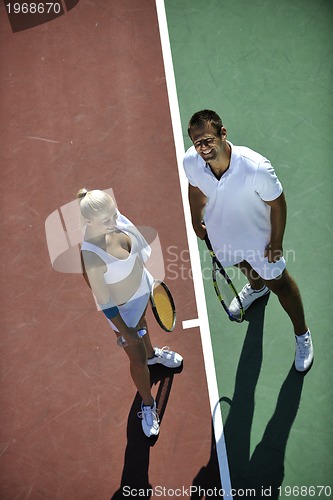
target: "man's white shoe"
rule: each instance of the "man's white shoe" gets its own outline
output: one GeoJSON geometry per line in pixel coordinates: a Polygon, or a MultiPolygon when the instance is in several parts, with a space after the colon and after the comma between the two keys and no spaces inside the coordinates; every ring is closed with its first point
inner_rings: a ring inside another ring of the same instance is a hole
{"type": "Polygon", "coordinates": [[[161,364],[169,368],[176,368],[180,366],[184,358],[179,354],[175,352],[170,350],[167,346],[162,348],[154,347],[154,358],[149,358],[147,363],[148,365],[161,364]]]}
{"type": "Polygon", "coordinates": [[[144,406],[142,402],[141,407],[141,411],[137,414],[139,418],[142,418],[142,426],[144,434],[148,437],[158,436],[159,432],[159,417],[157,413],[156,403],[154,399],[154,403],[153,407],[149,406],[144,406]]]}
{"type": "MultiPolygon", "coordinates": [[[[252,288],[250,284],[246,284],[238,294],[243,307],[244,311],[249,308],[252,303],[257,299],[266,295],[271,291],[266,285],[261,290],[257,291],[252,288]]],[[[234,298],[231,303],[229,309],[231,313],[235,316],[240,315],[240,311],[239,304],[236,298],[234,298]]]]}
{"type": "Polygon", "coordinates": [[[300,372],[307,371],[310,367],[313,361],[314,356],[314,352],[311,335],[309,330],[303,335],[295,336],[296,342],[295,365],[296,370],[300,372]]]}

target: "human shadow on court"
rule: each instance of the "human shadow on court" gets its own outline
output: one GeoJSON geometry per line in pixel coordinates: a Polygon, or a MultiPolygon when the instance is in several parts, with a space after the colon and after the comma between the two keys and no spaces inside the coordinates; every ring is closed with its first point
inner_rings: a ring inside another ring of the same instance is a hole
{"type": "Polygon", "coordinates": [[[281,387],[274,412],[266,427],[262,438],[251,455],[250,450],[251,431],[255,406],[255,391],[261,369],[263,356],[263,340],[265,299],[261,301],[249,310],[246,318],[249,323],[238,366],[236,377],[235,388],[228,417],[225,423],[224,429],[232,487],[240,493],[233,498],[240,498],[244,490],[249,489],[256,491],[256,498],[264,498],[279,499],[278,488],[282,483],[284,476],[284,463],[286,447],[290,431],[298,411],[304,379],[304,375],[296,371],[293,364],[281,387]]]}
{"type": "MultiPolygon", "coordinates": [[[[135,397],[131,408],[129,414],[127,426],[127,444],[125,452],[124,464],[120,488],[111,498],[111,500],[115,499],[128,498],[130,490],[140,490],[140,497],[150,498],[149,490],[153,489],[149,482],[149,470],[150,448],[154,446],[159,437],[147,438],[142,431],[141,420],[136,416],[141,410],[141,397],[138,392],[135,397]]],[[[183,364],[179,367],[175,369],[166,368],[165,366],[157,364],[149,367],[151,378],[151,386],[158,384],[157,394],[155,398],[161,424],[166,409],[173,381],[174,375],[181,372],[183,368],[183,364]]]]}
{"type": "MultiPolygon", "coordinates": [[[[249,323],[240,358],[238,365],[234,392],[232,400],[227,397],[222,397],[220,401],[231,481],[232,488],[240,493],[233,495],[235,499],[244,497],[244,490],[252,490],[251,497],[278,499],[278,488],[282,483],[284,475],[284,462],[286,446],[290,431],[298,410],[303,385],[304,375],[296,371],[293,364],[281,387],[274,413],[267,425],[262,438],[251,455],[250,450],[251,433],[255,404],[255,391],[262,365],[263,353],[264,314],[268,296],[256,301],[246,314],[246,319],[249,323]]],[[[218,482],[214,486],[208,478],[217,477],[214,471],[216,464],[215,449],[212,445],[213,454],[207,466],[201,470],[193,482],[194,486],[203,483],[208,487],[220,487],[218,482]]],[[[204,498],[198,495],[191,498],[204,498]]]]}

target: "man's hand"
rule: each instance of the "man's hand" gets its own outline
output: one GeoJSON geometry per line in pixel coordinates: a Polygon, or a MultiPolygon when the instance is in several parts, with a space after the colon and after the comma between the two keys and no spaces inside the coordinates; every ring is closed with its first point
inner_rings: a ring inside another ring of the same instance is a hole
{"type": "Polygon", "coordinates": [[[278,198],[270,202],[265,202],[271,209],[270,222],[271,220],[271,232],[270,241],[265,250],[265,255],[270,263],[276,262],[282,258],[283,254],[283,250],[282,246],[283,238],[286,222],[286,218],[287,210],[285,198],[283,192],[278,198]]]}
{"type": "Polygon", "coordinates": [[[276,261],[280,260],[283,255],[283,251],[282,244],[278,243],[271,242],[266,246],[264,256],[268,258],[268,262],[271,263],[278,262],[276,261]]]}
{"type": "Polygon", "coordinates": [[[202,240],[204,240],[205,236],[206,236],[207,232],[205,225],[202,223],[199,225],[193,226],[195,232],[198,238],[199,238],[202,240]]]}

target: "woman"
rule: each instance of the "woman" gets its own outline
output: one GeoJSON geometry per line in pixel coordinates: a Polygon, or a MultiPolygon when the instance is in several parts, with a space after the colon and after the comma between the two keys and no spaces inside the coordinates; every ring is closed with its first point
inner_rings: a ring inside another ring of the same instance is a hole
{"type": "Polygon", "coordinates": [[[156,408],[156,403],[151,393],[149,365],[160,363],[170,368],[179,367],[183,359],[179,354],[166,349],[153,348],[148,331],[145,315],[153,279],[144,265],[150,254],[150,248],[140,232],[117,209],[111,196],[103,191],[81,189],[77,195],[85,227],[84,237],[81,247],[82,258],[85,272],[97,302],[118,337],[118,341],[124,341],[123,345],[130,362],[130,372],[134,383],[142,398],[141,411],[138,416],[142,418],[142,428],[147,437],[159,435],[159,419],[156,408]]]}

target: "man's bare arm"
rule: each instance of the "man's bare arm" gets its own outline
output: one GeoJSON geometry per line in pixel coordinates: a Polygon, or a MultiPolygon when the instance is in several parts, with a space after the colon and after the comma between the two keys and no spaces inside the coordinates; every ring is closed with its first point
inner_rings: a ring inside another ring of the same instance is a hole
{"type": "Polygon", "coordinates": [[[200,189],[189,184],[189,191],[188,193],[191,212],[193,228],[196,234],[200,239],[204,239],[206,233],[206,229],[202,224],[204,209],[207,203],[207,198],[204,194],[200,189]]]}

